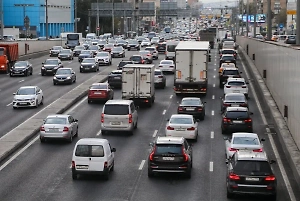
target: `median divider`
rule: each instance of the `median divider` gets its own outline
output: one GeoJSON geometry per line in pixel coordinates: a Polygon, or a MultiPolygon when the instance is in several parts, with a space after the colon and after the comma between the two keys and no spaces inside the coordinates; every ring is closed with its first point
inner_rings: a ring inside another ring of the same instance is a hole
{"type": "Polygon", "coordinates": [[[263,101],[265,102],[271,114],[270,116],[273,118],[273,122],[275,122],[276,133],[278,134],[279,140],[292,171],[295,179],[300,187],[300,152],[294,140],[282,115],[278,109],[276,103],[271,94],[264,81],[252,60],[240,46],[239,51],[240,55],[246,62],[247,68],[251,69],[249,72],[254,79],[252,79],[258,87],[256,93],[260,93],[263,101]]]}
{"type": "MultiPolygon", "coordinates": [[[[55,114],[62,114],[87,95],[90,86],[94,83],[100,82],[104,82],[107,80],[109,73],[117,67],[111,66],[106,68],[102,71],[92,77],[73,89],[58,99],[39,111],[34,115],[6,134],[0,138],[0,162],[4,161],[13,153],[21,147],[28,141],[38,134],[41,125],[42,125],[43,121],[48,115],[55,114]]],[[[43,102],[47,102],[47,97],[45,97],[43,102]]]]}

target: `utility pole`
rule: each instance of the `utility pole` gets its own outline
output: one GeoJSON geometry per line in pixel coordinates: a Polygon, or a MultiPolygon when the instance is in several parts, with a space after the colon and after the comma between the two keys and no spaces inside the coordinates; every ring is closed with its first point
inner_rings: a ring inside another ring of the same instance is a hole
{"type": "Polygon", "coordinates": [[[74,19],[75,17],[74,22],[74,32],[77,33],[77,0],[74,0],[74,19]]]}
{"type": "Polygon", "coordinates": [[[300,27],[299,29],[300,23],[300,0],[297,0],[297,4],[296,8],[297,6],[296,21],[296,26],[297,24],[296,31],[296,45],[300,45],[300,27]]]}
{"type": "Polygon", "coordinates": [[[243,21],[244,17],[243,19],[244,13],[244,0],[241,0],[242,4],[241,2],[242,6],[241,4],[241,9],[242,13],[241,11],[242,17],[242,30],[241,31],[243,36],[244,28],[244,22],[243,21]]]}
{"type": "Polygon", "coordinates": [[[91,12],[89,9],[88,16],[88,33],[92,32],[91,31],[91,12]]]}
{"type": "Polygon", "coordinates": [[[114,35],[115,31],[114,28],[115,30],[114,19],[114,0],[112,0],[112,35],[114,39],[114,35]]]}
{"type": "Polygon", "coordinates": [[[249,32],[249,24],[248,20],[249,16],[249,0],[247,0],[246,11],[247,12],[246,17],[246,33],[247,31],[246,35],[248,38],[249,32]]]}
{"type": "Polygon", "coordinates": [[[272,34],[272,21],[271,14],[272,16],[271,5],[271,0],[267,0],[267,10],[268,8],[267,17],[267,40],[271,40],[272,34]]]}
{"type": "Polygon", "coordinates": [[[47,41],[49,37],[48,28],[48,0],[46,0],[46,39],[47,41]]]}
{"type": "Polygon", "coordinates": [[[256,35],[256,31],[257,23],[256,19],[257,13],[257,0],[254,0],[254,29],[253,36],[255,39],[256,35]]]}
{"type": "Polygon", "coordinates": [[[96,31],[97,29],[96,33],[97,31],[97,35],[98,37],[100,32],[99,28],[100,30],[99,19],[99,1],[97,0],[97,13],[96,26],[96,31]]]}

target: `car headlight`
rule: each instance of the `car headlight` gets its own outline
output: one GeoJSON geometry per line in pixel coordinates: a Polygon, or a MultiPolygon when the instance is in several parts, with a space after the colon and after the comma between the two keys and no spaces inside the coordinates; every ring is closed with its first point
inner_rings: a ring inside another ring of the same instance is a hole
{"type": "Polygon", "coordinates": [[[83,66],[80,66],[80,68],[83,68],[83,66]]]}
{"type": "Polygon", "coordinates": [[[40,69],[45,69],[45,67],[43,67],[40,69]]]}
{"type": "Polygon", "coordinates": [[[35,101],[35,98],[32,98],[29,100],[34,101],[35,101]]]}
{"type": "Polygon", "coordinates": [[[93,68],[96,66],[92,65],[92,69],[93,68]]]}
{"type": "Polygon", "coordinates": [[[53,79],[56,80],[58,78],[54,76],[53,79]]]}
{"type": "Polygon", "coordinates": [[[68,78],[67,76],[67,79],[71,79],[70,75],[68,78]]]}

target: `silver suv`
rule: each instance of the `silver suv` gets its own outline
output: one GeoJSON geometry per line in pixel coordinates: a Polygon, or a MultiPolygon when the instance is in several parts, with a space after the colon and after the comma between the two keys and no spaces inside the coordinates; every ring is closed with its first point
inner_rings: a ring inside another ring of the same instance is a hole
{"type": "Polygon", "coordinates": [[[125,131],[131,133],[129,134],[133,134],[133,130],[137,128],[138,122],[138,116],[137,109],[134,104],[132,100],[108,100],[103,107],[101,117],[101,129],[102,135],[108,134],[109,131],[125,131]]]}

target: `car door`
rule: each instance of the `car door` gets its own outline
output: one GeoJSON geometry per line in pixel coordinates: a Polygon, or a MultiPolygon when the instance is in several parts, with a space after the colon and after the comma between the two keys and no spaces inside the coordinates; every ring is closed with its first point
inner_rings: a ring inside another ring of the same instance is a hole
{"type": "Polygon", "coordinates": [[[43,94],[42,96],[42,90],[40,88],[36,87],[35,91],[36,89],[36,94],[38,102],[39,103],[41,103],[42,99],[43,94]]]}
{"type": "Polygon", "coordinates": [[[108,143],[107,151],[107,155],[108,163],[110,167],[113,165],[114,161],[114,152],[110,151],[112,150],[111,144],[110,146],[110,143],[108,143]]]}
{"type": "Polygon", "coordinates": [[[77,132],[73,130],[75,130],[74,122],[74,118],[72,116],[68,116],[68,123],[70,127],[72,137],[73,136],[75,136],[73,135],[77,132]]]}
{"type": "Polygon", "coordinates": [[[137,122],[138,120],[138,116],[137,111],[133,102],[132,104],[131,102],[130,107],[134,122],[137,122]]]}

